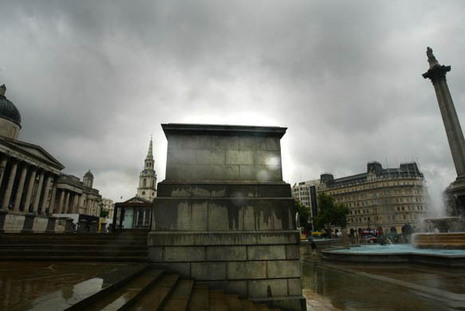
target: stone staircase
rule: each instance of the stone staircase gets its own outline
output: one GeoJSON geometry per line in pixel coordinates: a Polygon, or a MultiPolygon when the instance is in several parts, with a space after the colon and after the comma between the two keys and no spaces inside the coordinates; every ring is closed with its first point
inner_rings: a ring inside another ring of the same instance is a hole
{"type": "Polygon", "coordinates": [[[148,259],[147,236],[148,231],[125,231],[117,233],[106,234],[98,233],[66,233],[62,234],[46,233],[32,233],[0,234],[0,260],[67,260],[90,261],[142,261],[146,262],[148,259]]]}
{"type": "Polygon", "coordinates": [[[204,284],[185,278],[161,265],[152,265],[148,263],[147,231],[124,231],[120,233],[106,234],[73,233],[67,234],[32,234],[28,233],[8,234],[0,234],[0,260],[7,261],[17,260],[30,261],[75,261],[86,262],[125,261],[129,263],[121,268],[112,270],[94,278],[62,288],[61,292],[73,293],[72,297],[61,297],[58,304],[55,296],[41,297],[41,303],[34,306],[34,310],[153,310],[176,311],[180,310],[193,311],[276,311],[282,310],[275,307],[270,307],[263,303],[259,303],[214,289],[210,289],[204,284]],[[82,293],[78,288],[85,288],[82,293]]]}
{"type": "Polygon", "coordinates": [[[270,307],[264,304],[254,302],[244,298],[240,298],[236,295],[227,294],[219,290],[212,290],[192,280],[182,278],[179,274],[173,273],[159,266],[152,266],[148,265],[144,268],[131,275],[105,287],[66,309],[67,310],[130,310],[193,311],[277,311],[282,309],[270,307]]]}

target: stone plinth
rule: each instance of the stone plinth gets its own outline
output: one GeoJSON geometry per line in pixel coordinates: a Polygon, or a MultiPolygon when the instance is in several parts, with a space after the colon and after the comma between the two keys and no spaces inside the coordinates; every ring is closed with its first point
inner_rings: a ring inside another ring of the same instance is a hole
{"type": "Polygon", "coordinates": [[[285,133],[286,128],[171,124],[163,124],[163,128],[168,140],[168,156],[165,180],[158,184],[158,196],[154,201],[153,224],[148,240],[151,261],[164,264],[185,276],[207,283],[211,286],[246,297],[291,310],[305,310],[301,287],[301,270],[299,258],[299,235],[296,227],[290,185],[282,181],[280,139],[285,133]]]}

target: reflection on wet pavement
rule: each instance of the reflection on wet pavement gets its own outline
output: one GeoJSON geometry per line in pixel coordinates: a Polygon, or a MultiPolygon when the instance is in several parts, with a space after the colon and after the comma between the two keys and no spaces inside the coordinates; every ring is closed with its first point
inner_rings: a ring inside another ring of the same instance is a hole
{"type": "Polygon", "coordinates": [[[36,299],[31,303],[32,305],[31,310],[41,311],[54,310],[62,310],[69,307],[83,299],[88,297],[102,289],[103,282],[103,278],[91,278],[91,279],[84,281],[72,286],[72,291],[70,292],[66,290],[58,290],[54,292],[36,299]]]}
{"type": "Polygon", "coordinates": [[[456,310],[465,308],[465,268],[458,268],[439,267],[413,264],[396,264],[366,265],[324,262],[320,259],[316,260],[310,259],[303,263],[303,279],[302,277],[304,295],[321,302],[330,310],[456,310]]]}
{"type": "Polygon", "coordinates": [[[104,280],[98,276],[105,272],[111,271],[127,265],[127,263],[91,263],[69,262],[50,263],[42,262],[0,262],[0,310],[61,310],[99,290],[104,286],[104,280]]]}

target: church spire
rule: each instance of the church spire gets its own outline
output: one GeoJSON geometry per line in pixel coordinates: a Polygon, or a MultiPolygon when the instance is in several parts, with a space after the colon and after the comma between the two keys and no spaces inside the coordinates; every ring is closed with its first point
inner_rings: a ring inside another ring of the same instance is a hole
{"type": "Polygon", "coordinates": [[[154,169],[153,144],[153,138],[151,135],[150,139],[148,151],[146,158],[144,162],[145,163],[144,168],[141,172],[139,178],[139,186],[137,190],[137,195],[140,197],[151,201],[156,195],[156,187],[157,175],[154,169]]]}
{"type": "Polygon", "coordinates": [[[153,161],[153,146],[152,139],[153,141],[152,134],[150,139],[148,153],[146,159],[152,159],[153,161]]]}

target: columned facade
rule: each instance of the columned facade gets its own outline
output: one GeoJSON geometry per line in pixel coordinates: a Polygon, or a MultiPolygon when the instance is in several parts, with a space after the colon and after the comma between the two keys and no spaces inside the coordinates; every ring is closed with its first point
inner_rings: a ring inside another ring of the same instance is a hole
{"type": "Polygon", "coordinates": [[[87,187],[79,178],[71,175],[60,175],[57,181],[57,187],[56,191],[57,193],[54,198],[54,204],[57,208],[52,212],[56,214],[82,214],[99,217],[100,212],[98,207],[101,197],[97,189],[87,187]]]}
{"type": "Polygon", "coordinates": [[[89,172],[85,174],[83,183],[76,177],[62,173],[64,166],[40,146],[22,141],[17,139],[21,128],[21,115],[13,103],[5,97],[6,88],[3,84],[0,88],[0,232],[16,232],[20,231],[29,232],[36,230],[32,226],[37,226],[39,232],[47,230],[49,218],[52,214],[79,213],[95,216],[99,216],[98,202],[101,198],[97,189],[92,189],[93,175],[89,172]]]}
{"type": "Polygon", "coordinates": [[[50,210],[51,198],[54,187],[53,180],[57,178],[58,174],[58,170],[53,168],[46,170],[42,168],[40,174],[37,173],[39,162],[36,166],[25,159],[20,160],[14,157],[8,157],[0,152],[0,156],[2,156],[1,167],[3,168],[0,180],[0,210],[18,213],[28,213],[32,212],[38,214],[44,214],[50,210]],[[46,178],[46,183],[44,188],[44,178],[46,178]]]}

